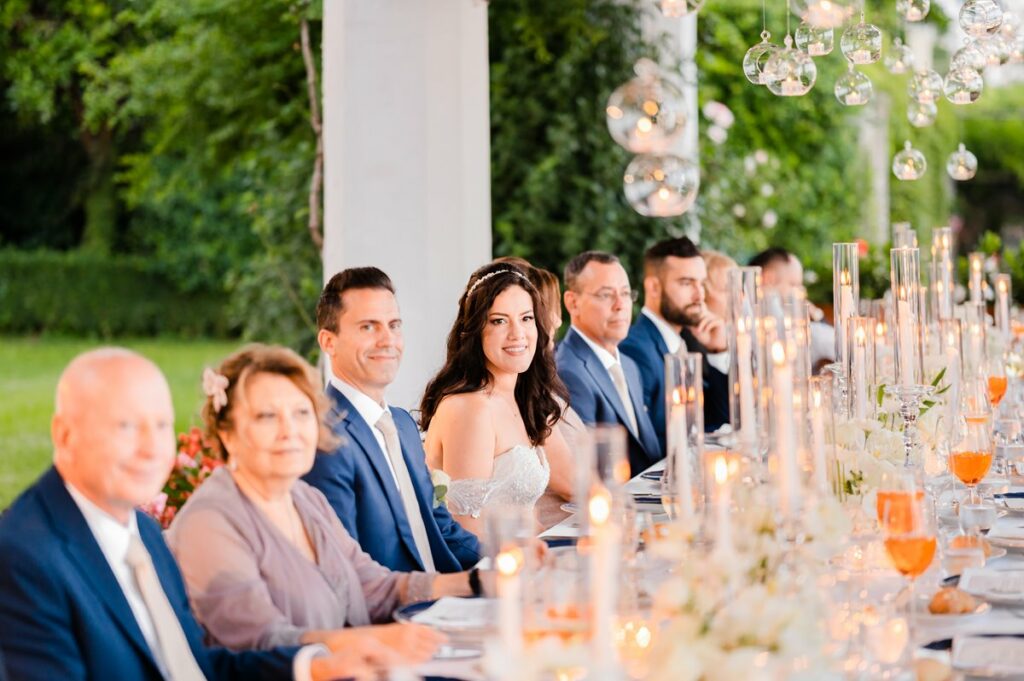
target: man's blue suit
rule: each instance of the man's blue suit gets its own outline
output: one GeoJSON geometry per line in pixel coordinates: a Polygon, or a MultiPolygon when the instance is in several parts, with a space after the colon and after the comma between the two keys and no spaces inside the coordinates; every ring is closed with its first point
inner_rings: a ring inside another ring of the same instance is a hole
{"type": "Polygon", "coordinates": [[[638,427],[638,438],[629,432],[628,415],[609,374],[598,357],[584,339],[571,327],[556,351],[557,370],[570,395],[569,404],[586,424],[619,424],[626,428],[628,435],[628,454],[632,475],[638,474],[663,457],[654,427],[642,400],[642,386],[639,371],[634,361],[620,352],[620,357],[638,427]]]}
{"type": "MultiPolygon", "coordinates": [[[[386,458],[368,424],[351,403],[334,385],[328,385],[327,394],[334,401],[335,433],[344,439],[342,446],[330,453],[318,452],[313,468],[304,479],[323,493],[348,531],[377,562],[395,571],[420,571],[424,570],[400,496],[386,458]]],[[[411,416],[402,409],[390,407],[428,538],[435,569],[443,574],[468,569],[481,559],[478,538],[460,526],[442,504],[433,509],[433,488],[418,430],[411,416]]]]}
{"type": "MultiPolygon", "coordinates": [[[[163,681],[161,675],[115,575],[58,472],[52,467],[0,517],[0,648],[10,678],[22,680],[63,681],[121,679],[163,681]]],[[[151,556],[163,588],[178,618],[197,662],[208,680],[241,678],[252,679],[291,679],[295,648],[258,652],[234,653],[222,648],[206,648],[203,643],[204,633],[190,612],[186,591],[178,567],[163,540],[157,523],[140,512],[136,513],[141,538],[151,556]]]]}
{"type": "Polygon", "coordinates": [[[660,331],[651,319],[644,314],[640,314],[632,326],[627,337],[619,346],[619,351],[634,360],[638,366],[643,389],[642,394],[644,403],[652,420],[662,452],[667,452],[666,441],[665,384],[664,355],[669,352],[667,345],[660,331]]]}

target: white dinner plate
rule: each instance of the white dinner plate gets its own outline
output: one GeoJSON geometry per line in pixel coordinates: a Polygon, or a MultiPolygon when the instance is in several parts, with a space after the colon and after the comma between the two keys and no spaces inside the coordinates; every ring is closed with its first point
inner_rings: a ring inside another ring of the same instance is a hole
{"type": "MultiPolygon", "coordinates": [[[[993,547],[999,547],[1005,550],[1024,551],[1024,537],[1008,537],[992,536],[990,533],[986,538],[993,547]]],[[[990,558],[995,558],[994,553],[990,558]]]]}

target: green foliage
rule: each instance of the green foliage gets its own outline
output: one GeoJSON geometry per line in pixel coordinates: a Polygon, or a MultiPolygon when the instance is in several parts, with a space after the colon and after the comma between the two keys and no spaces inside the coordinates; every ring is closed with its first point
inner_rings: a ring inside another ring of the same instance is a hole
{"type": "Polygon", "coordinates": [[[194,294],[181,291],[151,260],[130,256],[109,256],[85,252],[72,252],[0,250],[0,330],[4,333],[33,333],[42,332],[107,338],[123,335],[226,335],[232,330],[225,320],[223,298],[214,294],[194,294]]]}

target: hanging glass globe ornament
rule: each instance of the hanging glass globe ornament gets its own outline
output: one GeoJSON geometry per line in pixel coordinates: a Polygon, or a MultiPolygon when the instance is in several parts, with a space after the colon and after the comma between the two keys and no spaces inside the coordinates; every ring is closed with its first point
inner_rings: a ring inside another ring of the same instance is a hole
{"type": "Polygon", "coordinates": [[[699,11],[704,4],[704,0],[656,0],[664,16],[670,18],[679,18],[691,13],[699,11]]]}
{"type": "Polygon", "coordinates": [[[640,59],[634,67],[637,77],[620,86],[609,97],[606,108],[606,119],[609,131],[614,140],[630,152],[643,153],[662,151],[668,148],[683,131],[686,121],[686,104],[682,91],[672,80],[661,77],[659,66],[649,59],[640,59]]]}
{"type": "Polygon", "coordinates": [[[975,155],[966,149],[965,145],[961,143],[956,151],[949,156],[946,166],[947,172],[951,178],[957,181],[964,181],[972,179],[976,174],[978,167],[978,161],[975,155]]]}
{"type": "Polygon", "coordinates": [[[841,49],[845,57],[853,64],[864,65],[876,62],[880,59],[882,47],[882,33],[878,27],[862,22],[849,28],[841,36],[841,49]]]}
{"type": "Polygon", "coordinates": [[[852,16],[857,5],[856,0],[792,0],[791,4],[793,12],[803,21],[816,28],[839,28],[852,16]]]}
{"type": "Polygon", "coordinates": [[[1021,25],[1021,19],[1015,12],[1003,10],[1003,18],[999,30],[999,34],[1006,40],[1011,42],[1017,37],[1019,29],[1021,25]]]}
{"type": "Polygon", "coordinates": [[[775,52],[768,61],[764,71],[767,78],[766,85],[771,92],[779,96],[801,96],[810,91],[816,81],[817,69],[812,58],[793,48],[791,36],[787,35],[784,41],[785,47],[775,52]]]}
{"type": "Polygon", "coordinates": [[[834,94],[840,103],[847,106],[862,106],[872,99],[873,87],[871,80],[864,74],[857,71],[851,63],[847,73],[837,79],[834,89],[834,94]]]}
{"type": "Polygon", "coordinates": [[[758,85],[766,84],[764,68],[771,56],[781,48],[770,42],[770,33],[764,30],[761,34],[761,42],[750,48],[745,54],[742,65],[745,77],[752,83],[758,85]]]}
{"type": "Polygon", "coordinates": [[[946,77],[944,83],[944,93],[947,99],[953,104],[962,105],[974,103],[981,95],[984,85],[982,75],[973,69],[963,67],[952,70],[946,77]]]}
{"type": "Polygon", "coordinates": [[[998,66],[1008,61],[1011,53],[1011,46],[1001,35],[997,34],[984,39],[977,40],[978,45],[985,57],[987,66],[998,66]]]}
{"type": "Polygon", "coordinates": [[[934,124],[938,111],[937,105],[933,102],[922,103],[911,99],[908,105],[908,119],[911,125],[918,128],[922,128],[934,124]]]}
{"type": "Polygon", "coordinates": [[[897,13],[909,22],[917,22],[923,20],[927,15],[930,9],[930,0],[896,0],[896,9],[897,13]]]}
{"type": "Polygon", "coordinates": [[[973,37],[985,37],[995,34],[1000,28],[1003,18],[1002,8],[997,0],[966,0],[959,11],[959,23],[964,32],[973,37]]]}
{"type": "Polygon", "coordinates": [[[919,151],[913,148],[909,140],[905,142],[904,149],[895,155],[892,166],[893,173],[899,180],[906,181],[914,181],[920,179],[926,171],[927,167],[927,161],[923,154],[919,151]]]}
{"type": "Polygon", "coordinates": [[[689,160],[670,154],[659,155],[653,154],[643,154],[635,157],[628,166],[624,175],[624,193],[631,206],[640,214],[649,217],[668,217],[681,215],[693,205],[699,188],[699,168],[689,160]]]}
{"type": "Polygon", "coordinates": [[[914,59],[912,50],[908,46],[904,45],[900,37],[894,38],[892,48],[886,55],[884,61],[884,65],[890,73],[898,75],[906,73],[912,70],[914,66],[914,59]]]}
{"type": "Polygon", "coordinates": [[[970,40],[951,57],[950,66],[951,70],[958,68],[969,68],[980,72],[988,65],[986,55],[978,40],[970,40]]]}
{"type": "Polygon", "coordinates": [[[825,29],[813,27],[806,22],[802,22],[795,32],[795,44],[798,49],[812,57],[819,57],[832,53],[834,46],[834,30],[830,28],[825,29]]]}
{"type": "Polygon", "coordinates": [[[941,76],[933,70],[921,70],[914,73],[908,84],[908,94],[911,99],[920,103],[929,103],[934,102],[943,94],[943,80],[941,76]]]}

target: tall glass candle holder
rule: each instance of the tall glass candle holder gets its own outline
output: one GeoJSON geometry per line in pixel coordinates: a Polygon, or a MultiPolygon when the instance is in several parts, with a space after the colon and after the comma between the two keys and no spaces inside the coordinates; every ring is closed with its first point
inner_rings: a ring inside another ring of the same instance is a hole
{"type": "Polygon", "coordinates": [[[962,326],[961,321],[956,319],[947,319],[939,321],[939,342],[946,372],[944,376],[944,381],[949,387],[944,396],[943,417],[947,426],[939,431],[951,435],[957,426],[959,414],[959,408],[961,392],[960,388],[963,374],[963,361],[962,326]]]}
{"type": "Polygon", "coordinates": [[[980,252],[973,252],[968,255],[968,280],[969,302],[984,302],[984,279],[983,275],[984,259],[984,254],[980,252]]]}
{"type": "Polygon", "coordinates": [[[924,384],[920,311],[920,256],[918,248],[895,248],[890,251],[891,277],[891,289],[894,302],[895,350],[895,384],[887,387],[887,392],[898,399],[904,426],[903,435],[906,467],[917,467],[920,444],[917,422],[921,401],[933,392],[931,386],[924,384]]]}
{"type": "Polygon", "coordinates": [[[964,372],[965,378],[972,379],[985,375],[987,334],[988,319],[986,306],[984,302],[968,302],[963,305],[963,318],[964,372]]]}
{"type": "Polygon", "coordinates": [[[1012,284],[1011,275],[1003,273],[993,275],[993,284],[995,291],[995,305],[994,309],[995,327],[1005,343],[1011,339],[1010,306],[1012,284]]]}
{"type": "Polygon", "coordinates": [[[729,376],[730,386],[730,420],[738,441],[744,447],[755,451],[764,427],[760,397],[764,387],[764,364],[761,337],[760,313],[762,301],[761,268],[757,267],[740,267],[729,270],[728,329],[728,347],[730,354],[729,376]]]}
{"type": "Polygon", "coordinates": [[[779,511],[786,522],[797,518],[801,507],[802,485],[799,463],[801,456],[798,443],[795,413],[797,402],[794,387],[796,383],[794,367],[792,344],[786,340],[784,329],[772,316],[763,319],[765,330],[765,338],[770,360],[767,380],[771,388],[770,416],[769,421],[771,427],[770,456],[774,463],[775,481],[777,486],[779,511]]]}
{"type": "Polygon", "coordinates": [[[939,227],[932,230],[931,263],[931,290],[933,309],[933,315],[936,320],[952,319],[954,315],[955,261],[952,228],[948,227],[939,227]]]}
{"type": "Polygon", "coordinates": [[[838,362],[846,367],[845,326],[846,320],[858,314],[859,288],[859,276],[858,243],[833,243],[833,288],[834,322],[836,337],[835,355],[838,362]]]}
{"type": "Polygon", "coordinates": [[[876,383],[875,360],[875,319],[871,317],[851,317],[847,325],[847,333],[848,355],[850,362],[848,388],[849,412],[853,418],[864,420],[872,418],[876,410],[875,387],[876,383]]]}
{"type": "Polygon", "coordinates": [[[531,566],[535,552],[531,551],[534,531],[534,522],[530,511],[520,506],[492,505],[486,508],[483,516],[484,532],[482,536],[486,553],[495,566],[495,578],[498,601],[498,639],[504,655],[513,658],[523,653],[525,587],[530,581],[524,577],[536,566],[531,566]]]}
{"type": "Polygon", "coordinates": [[[918,248],[918,242],[917,234],[909,222],[897,222],[892,225],[893,235],[892,246],[895,248],[918,248]]]}
{"type": "Polygon", "coordinates": [[[841,491],[845,493],[845,485],[841,483],[845,478],[845,472],[837,468],[839,462],[834,455],[834,413],[832,407],[832,378],[826,375],[810,377],[808,383],[810,446],[812,473],[812,487],[822,496],[830,490],[842,499],[841,491]]]}
{"type": "Polygon", "coordinates": [[[663,504],[671,518],[679,518],[685,522],[693,522],[700,514],[705,499],[703,461],[704,430],[703,425],[703,400],[702,355],[698,353],[670,354],[664,356],[666,377],[667,460],[662,493],[663,504]]]}

